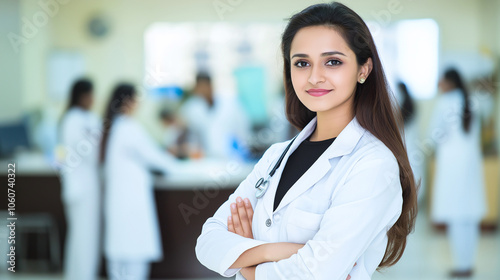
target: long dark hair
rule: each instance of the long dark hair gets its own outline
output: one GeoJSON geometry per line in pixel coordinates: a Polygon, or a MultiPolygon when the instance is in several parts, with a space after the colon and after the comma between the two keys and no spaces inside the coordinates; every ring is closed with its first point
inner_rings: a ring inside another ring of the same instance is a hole
{"type": "Polygon", "coordinates": [[[116,116],[120,114],[124,108],[129,102],[135,98],[136,92],[135,87],[131,84],[125,83],[121,83],[116,86],[108,103],[105,115],[103,127],[103,132],[101,140],[100,158],[100,162],[104,162],[109,134],[111,127],[116,116]]]}
{"type": "Polygon", "coordinates": [[[58,122],[58,131],[57,136],[59,140],[62,136],[61,135],[61,126],[64,118],[69,110],[75,107],[79,107],[83,108],[81,102],[82,98],[86,95],[92,94],[93,89],[93,85],[91,81],[85,78],[83,78],[74,82],[71,88],[69,102],[67,107],[60,118],[58,122]]]}
{"type": "Polygon", "coordinates": [[[415,114],[415,107],[414,102],[409,93],[406,84],[400,81],[397,85],[402,96],[401,109],[401,111],[403,119],[404,124],[406,124],[410,122],[413,118],[415,114]]]}
{"type": "Polygon", "coordinates": [[[290,50],[292,41],[296,33],[302,28],[310,26],[330,26],[340,33],[351,49],[355,53],[358,65],[363,65],[370,57],[373,62],[373,69],[364,84],[357,84],[354,100],[354,108],[356,117],[362,127],[366,129],[383,142],[392,152],[398,161],[401,185],[403,194],[403,203],[402,212],[398,220],[388,232],[388,243],[384,257],[379,265],[379,268],[391,266],[398,262],[402,255],[406,246],[406,238],[413,230],[417,213],[416,184],[402,138],[403,127],[399,111],[391,101],[386,79],[383,70],[373,39],[364,21],[353,11],[344,5],[336,2],[313,5],[292,16],[282,36],[282,51],[284,62],[284,83],[286,94],[286,112],[288,120],[296,127],[301,130],[311,121],[316,114],[305,107],[299,100],[292,85],[291,74],[290,50]]]}
{"type": "Polygon", "coordinates": [[[93,89],[93,85],[91,81],[87,79],[78,79],[73,85],[71,91],[69,102],[67,109],[68,110],[74,107],[81,107],[81,101],[82,97],[88,94],[91,94],[93,89]]]}
{"type": "Polygon", "coordinates": [[[470,109],[470,104],[468,96],[469,96],[468,91],[464,84],[460,74],[456,69],[452,68],[446,70],[444,74],[444,79],[452,83],[455,87],[459,89],[463,96],[464,102],[463,112],[462,117],[462,124],[463,128],[467,133],[470,129],[470,126],[472,118],[472,113],[470,109]]]}

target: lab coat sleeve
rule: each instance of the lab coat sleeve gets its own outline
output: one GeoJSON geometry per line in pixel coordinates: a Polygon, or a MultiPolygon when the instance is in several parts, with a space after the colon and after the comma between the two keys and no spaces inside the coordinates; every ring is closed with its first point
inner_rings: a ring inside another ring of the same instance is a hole
{"type": "Polygon", "coordinates": [[[178,161],[175,157],[171,155],[166,151],[162,151],[157,143],[155,143],[142,127],[141,128],[138,124],[134,124],[133,133],[130,133],[131,137],[129,140],[131,147],[137,154],[139,159],[143,161],[149,168],[161,170],[165,174],[176,171],[175,170],[178,165],[178,161]]]}
{"type": "Polygon", "coordinates": [[[261,280],[291,279],[340,280],[345,280],[356,262],[375,238],[383,232],[387,232],[398,219],[402,208],[402,193],[399,178],[399,170],[395,157],[389,158],[360,159],[353,167],[333,199],[330,207],[324,214],[318,231],[313,238],[307,242],[303,248],[289,258],[274,262],[267,262],[258,265],[256,271],[256,279],[261,280]]]}
{"type": "Polygon", "coordinates": [[[262,241],[246,238],[228,231],[227,222],[227,218],[231,215],[230,210],[230,204],[236,201],[237,196],[249,199],[254,209],[257,201],[254,186],[258,179],[264,175],[270,165],[279,144],[275,144],[266,151],[263,156],[255,166],[252,171],[246,178],[229,197],[227,201],[221,205],[214,215],[208,219],[203,225],[201,235],[198,237],[195,249],[197,257],[201,264],[225,277],[230,277],[235,275],[241,269],[228,269],[239,257],[245,251],[256,246],[267,243],[262,241]]]}

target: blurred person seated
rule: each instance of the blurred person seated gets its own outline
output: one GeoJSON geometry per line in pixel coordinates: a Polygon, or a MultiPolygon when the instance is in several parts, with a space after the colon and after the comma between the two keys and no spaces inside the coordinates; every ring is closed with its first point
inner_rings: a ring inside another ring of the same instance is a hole
{"type": "Polygon", "coordinates": [[[246,145],[250,135],[250,124],[248,119],[236,98],[227,96],[216,98],[213,92],[211,77],[205,73],[198,73],[196,77],[196,83],[191,95],[187,99],[181,106],[180,111],[180,116],[186,124],[189,132],[188,141],[190,151],[199,151],[195,157],[228,158],[235,158],[244,159],[247,155],[246,145]]]}
{"type": "Polygon", "coordinates": [[[189,157],[188,135],[188,131],[185,125],[173,111],[168,109],[163,109],[160,113],[160,119],[162,126],[164,130],[163,144],[169,152],[175,156],[180,159],[185,159],[189,157]]]}

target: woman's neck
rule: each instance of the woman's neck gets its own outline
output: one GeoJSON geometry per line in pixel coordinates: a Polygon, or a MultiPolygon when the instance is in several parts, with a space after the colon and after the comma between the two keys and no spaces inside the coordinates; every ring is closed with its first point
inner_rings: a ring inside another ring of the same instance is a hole
{"type": "Polygon", "coordinates": [[[351,122],[354,117],[354,113],[339,113],[335,114],[334,112],[317,112],[317,119],[316,128],[310,138],[310,141],[320,141],[333,138],[338,136],[345,127],[351,122]]]}

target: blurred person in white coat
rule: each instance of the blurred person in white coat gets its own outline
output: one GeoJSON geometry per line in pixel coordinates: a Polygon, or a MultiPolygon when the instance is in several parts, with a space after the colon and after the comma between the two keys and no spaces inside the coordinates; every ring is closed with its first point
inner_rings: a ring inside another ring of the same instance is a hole
{"type": "Polygon", "coordinates": [[[400,106],[404,124],[404,138],[409,160],[418,186],[418,199],[420,203],[425,195],[424,176],[424,162],[422,153],[418,146],[420,140],[418,128],[417,115],[417,110],[416,105],[409,92],[406,84],[402,82],[398,82],[397,86],[398,90],[400,106]]]}
{"type": "Polygon", "coordinates": [[[105,176],[104,183],[105,194],[104,205],[105,223],[104,250],[108,263],[107,270],[111,280],[132,279],[137,280],[148,279],[150,267],[150,262],[162,260],[163,255],[154,194],[152,169],[166,173],[173,172],[176,161],[174,157],[161,150],[158,144],[154,142],[138,122],[132,116],[137,106],[136,91],[132,84],[119,84],[115,89],[110,100],[105,117],[105,126],[101,150],[101,159],[104,163],[105,176]]]}
{"type": "Polygon", "coordinates": [[[431,122],[428,135],[436,145],[436,170],[433,184],[432,217],[433,222],[448,224],[448,234],[453,256],[454,266],[451,276],[456,277],[471,277],[480,231],[480,222],[486,212],[486,206],[484,190],[483,165],[480,139],[481,121],[479,110],[473,111],[469,99],[468,92],[458,71],[454,69],[448,69],[439,83],[439,88],[442,93],[438,98],[431,122]]]}
{"type": "Polygon", "coordinates": [[[88,280],[97,279],[100,251],[101,195],[98,167],[99,146],[101,134],[101,127],[99,119],[90,111],[93,101],[93,85],[89,80],[84,79],[76,81],[72,88],[69,105],[61,120],[59,136],[60,140],[59,150],[62,157],[61,164],[62,196],[68,227],[65,251],[64,273],[66,280],[88,280]]]}
{"type": "Polygon", "coordinates": [[[214,95],[211,78],[207,73],[199,72],[196,77],[196,83],[191,95],[180,108],[180,116],[187,126],[189,143],[191,145],[190,149],[198,149],[202,156],[217,158],[229,158],[233,156],[233,152],[232,148],[235,144],[239,146],[244,146],[246,142],[250,137],[250,124],[248,118],[241,107],[236,98],[228,96],[217,98],[214,95]]]}
{"type": "Polygon", "coordinates": [[[335,2],[311,6],[292,16],[283,34],[282,43],[287,118],[301,132],[294,139],[272,145],[255,166],[253,170],[228,199],[204,224],[195,249],[198,260],[208,268],[226,277],[237,275],[236,279],[276,280],[281,279],[314,279],[321,280],[370,279],[377,268],[388,267],[398,262],[405,248],[407,235],[412,231],[416,215],[417,201],[415,182],[396,118],[398,114],[392,105],[383,70],[373,39],[367,26],[356,13],[342,4],[335,2]]]}

